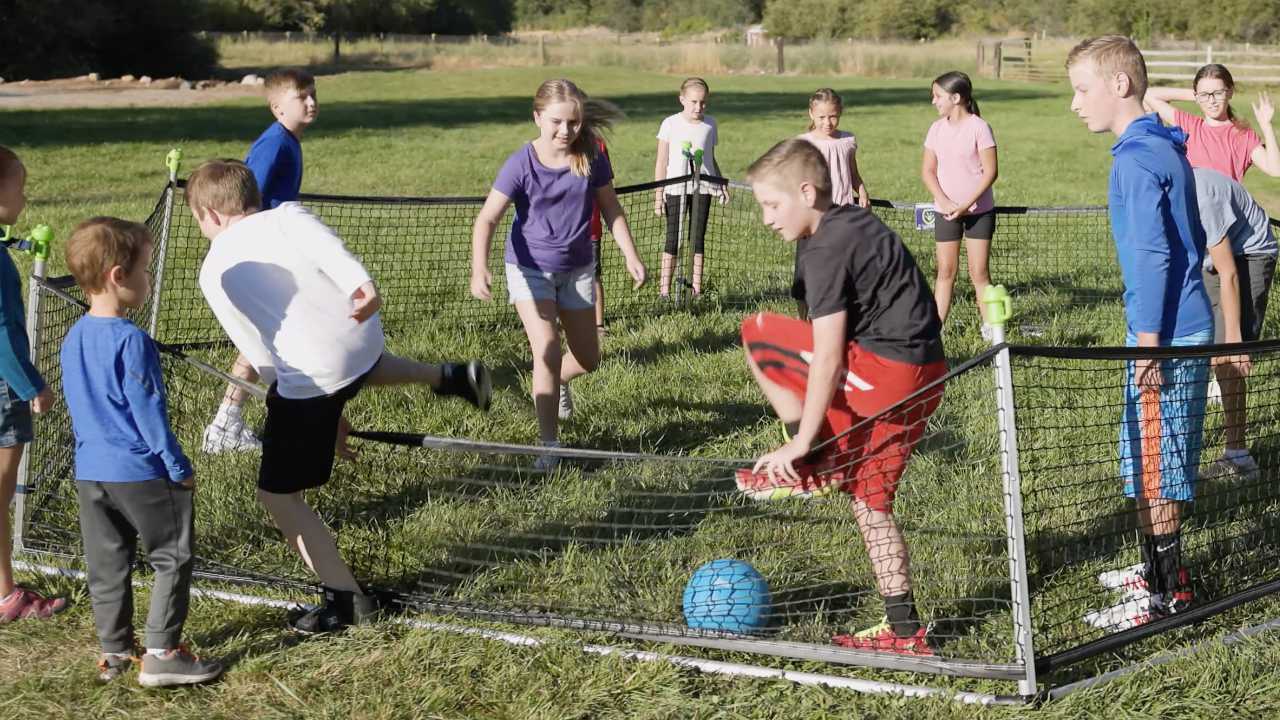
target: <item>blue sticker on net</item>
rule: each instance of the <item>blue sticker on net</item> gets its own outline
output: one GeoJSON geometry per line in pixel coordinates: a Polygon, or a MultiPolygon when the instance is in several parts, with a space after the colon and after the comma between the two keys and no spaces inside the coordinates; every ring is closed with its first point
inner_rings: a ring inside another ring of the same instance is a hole
{"type": "Polygon", "coordinates": [[[932,230],[934,226],[937,209],[932,203],[917,203],[914,208],[915,226],[918,231],[932,230]]]}

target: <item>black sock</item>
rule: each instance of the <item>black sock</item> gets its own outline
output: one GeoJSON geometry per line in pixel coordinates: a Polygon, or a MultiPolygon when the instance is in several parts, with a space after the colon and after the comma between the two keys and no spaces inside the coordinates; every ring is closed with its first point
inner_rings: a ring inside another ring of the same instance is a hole
{"type": "Polygon", "coordinates": [[[1153,546],[1155,554],[1155,564],[1153,574],[1157,579],[1159,592],[1167,594],[1183,589],[1183,584],[1181,576],[1182,567],[1181,550],[1181,535],[1179,530],[1166,535],[1152,536],[1153,546]]]}
{"type": "Polygon", "coordinates": [[[1154,587],[1154,579],[1156,564],[1156,554],[1153,536],[1144,533],[1140,533],[1141,545],[1141,557],[1144,568],[1143,573],[1149,584],[1154,587]]]}
{"type": "Polygon", "coordinates": [[[915,634],[921,627],[912,592],[908,590],[906,594],[884,597],[886,616],[895,634],[899,637],[908,637],[915,634]]]}
{"type": "Polygon", "coordinates": [[[794,438],[798,432],[800,425],[800,421],[798,421],[784,423],[784,427],[789,438],[794,438]]]}
{"type": "Polygon", "coordinates": [[[459,363],[443,363],[441,367],[441,380],[438,386],[432,388],[437,395],[445,396],[460,395],[462,388],[466,387],[466,366],[459,363]]]}

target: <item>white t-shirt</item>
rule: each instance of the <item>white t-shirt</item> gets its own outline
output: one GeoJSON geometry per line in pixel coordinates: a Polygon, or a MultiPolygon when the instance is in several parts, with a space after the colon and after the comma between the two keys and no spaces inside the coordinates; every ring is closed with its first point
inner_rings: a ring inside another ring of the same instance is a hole
{"type": "MultiPolygon", "coordinates": [[[[691,142],[691,151],[704,150],[700,173],[719,176],[719,169],[714,156],[714,150],[718,137],[716,121],[710,116],[704,115],[702,121],[694,123],[687,121],[682,114],[678,113],[664,119],[657,134],[657,138],[669,144],[666,178],[672,178],[689,175],[688,160],[683,154],[683,142],[691,142]]],[[[681,185],[670,185],[665,188],[666,195],[689,194],[693,193],[692,182],[681,185]]],[[[717,188],[704,182],[698,192],[712,194],[718,192],[717,188]]]]}
{"type": "Polygon", "coordinates": [[[200,270],[200,287],[213,312],[233,343],[268,383],[274,379],[281,397],[301,399],[333,394],[370,370],[383,353],[384,337],[378,313],[359,324],[351,318],[353,292],[371,279],[361,262],[349,252],[335,233],[296,201],[275,208],[246,216],[215,237],[200,270]]]}

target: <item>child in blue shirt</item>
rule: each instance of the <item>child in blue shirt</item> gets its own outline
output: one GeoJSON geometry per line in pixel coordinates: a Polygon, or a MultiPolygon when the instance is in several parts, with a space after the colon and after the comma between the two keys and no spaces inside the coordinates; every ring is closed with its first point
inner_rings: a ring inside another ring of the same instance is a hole
{"type": "MultiPolygon", "coordinates": [[[[1142,347],[1203,345],[1213,341],[1213,315],[1201,276],[1205,239],[1199,216],[1194,179],[1180,131],[1163,127],[1155,114],[1145,116],[1142,101],[1148,83],[1144,59],[1132,41],[1122,36],[1106,36],[1083,41],[1068,55],[1067,66],[1074,93],[1071,106],[1092,132],[1110,131],[1117,136],[1109,187],[1110,220],[1125,286],[1124,301],[1128,331],[1127,344],[1142,347]]],[[[1141,359],[1128,363],[1120,441],[1120,468],[1127,495],[1136,501],[1144,562],[1121,572],[1120,585],[1135,590],[1111,617],[1094,617],[1093,624],[1112,630],[1122,630],[1186,610],[1192,600],[1190,581],[1181,559],[1181,505],[1192,500],[1198,473],[1209,365],[1207,358],[1141,359]]]]}
{"type": "MultiPolygon", "coordinates": [[[[54,403],[52,393],[31,362],[19,273],[8,253],[0,249],[0,400],[0,484],[0,625],[18,619],[47,618],[66,607],[65,598],[44,598],[33,590],[14,585],[11,561],[11,538],[8,509],[15,495],[18,470],[26,444],[33,439],[32,412],[44,412],[54,403]]],[[[13,151],[0,145],[0,226],[16,223],[25,205],[26,169],[13,151]]]]}
{"type": "MultiPolygon", "coordinates": [[[[282,203],[296,201],[299,195],[303,173],[303,161],[300,137],[316,116],[318,104],[314,79],[309,73],[294,68],[271,74],[266,80],[265,87],[270,108],[276,119],[253,143],[244,161],[253,174],[261,193],[263,210],[274,209],[282,203]]],[[[260,441],[243,421],[242,408],[247,395],[237,385],[227,385],[223,400],[214,418],[204,431],[202,449],[211,454],[260,448],[260,441]]],[[[231,375],[250,382],[256,382],[258,377],[252,366],[243,356],[238,356],[230,371],[231,375]]]]}
{"type": "Polygon", "coordinates": [[[203,683],[222,674],[221,664],[196,658],[179,643],[187,614],[194,557],[194,470],[169,427],[159,356],[154,341],[125,317],[130,309],[140,307],[149,294],[152,238],[144,225],[100,216],[78,225],[66,247],[66,264],[89,300],[90,310],[70,329],[61,349],[64,392],[75,436],[75,474],[89,589],[103,657],[99,660],[100,680],[108,681],[124,673],[134,659],[132,569],[140,539],[155,572],[139,684],[150,687],[203,683]]]}

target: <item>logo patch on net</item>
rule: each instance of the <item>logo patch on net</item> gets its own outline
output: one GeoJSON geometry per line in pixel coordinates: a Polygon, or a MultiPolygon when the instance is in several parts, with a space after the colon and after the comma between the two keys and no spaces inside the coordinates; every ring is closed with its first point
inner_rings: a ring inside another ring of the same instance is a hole
{"type": "Polygon", "coordinates": [[[915,228],[919,231],[932,230],[934,226],[937,207],[931,203],[917,203],[914,208],[915,228]]]}

